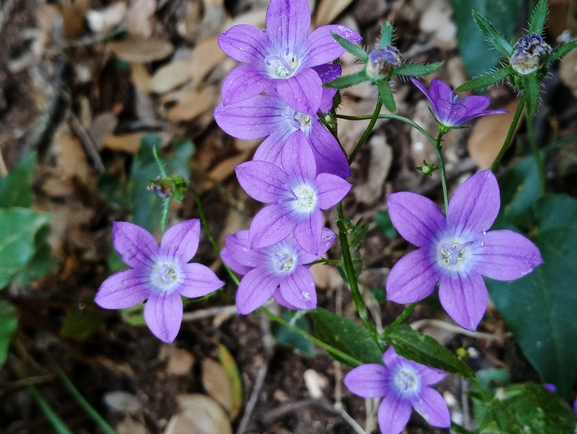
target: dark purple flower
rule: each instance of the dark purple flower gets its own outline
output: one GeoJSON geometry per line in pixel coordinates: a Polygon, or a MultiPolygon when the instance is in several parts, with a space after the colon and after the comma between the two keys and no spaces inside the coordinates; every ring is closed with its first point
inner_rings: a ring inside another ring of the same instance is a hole
{"type": "Polygon", "coordinates": [[[445,372],[406,359],[396,354],[393,348],[389,347],[382,357],[385,366],[377,364],[365,364],[354,369],[345,376],[344,383],[352,393],[365,398],[371,398],[384,397],[378,409],[378,421],[380,429],[383,434],[400,434],[409,420],[412,407],[430,424],[437,427],[446,428],[451,425],[450,413],[446,403],[438,392],[429,386],[438,382],[446,376],[445,372]]]}
{"type": "Polygon", "coordinates": [[[489,169],[472,176],[457,188],[449,203],[448,214],[445,218],[435,203],[421,195],[408,192],[395,193],[388,196],[389,213],[393,224],[403,238],[420,248],[405,255],[393,266],[386,283],[387,299],[399,303],[411,303],[423,299],[432,293],[439,281],[439,296],[442,306],[456,323],[469,330],[475,330],[486,309],[488,298],[488,293],[482,276],[505,281],[521,278],[543,262],[538,248],[524,236],[509,230],[488,231],[498,215],[500,204],[498,181],[489,169]]]}
{"type": "Polygon", "coordinates": [[[318,255],[313,255],[303,250],[296,242],[293,236],[268,247],[257,249],[250,248],[248,230],[243,230],[227,237],[226,246],[221,252],[222,259],[232,270],[244,276],[241,281],[236,294],[236,303],[239,314],[248,314],[264,304],[271,296],[280,304],[291,309],[315,309],[317,301],[316,290],[314,280],[309,268],[304,264],[309,264],[316,260],[329,249],[337,236],[330,229],[322,228],[322,239],[318,255]]]}
{"type": "Polygon", "coordinates": [[[251,248],[262,248],[278,243],[294,232],[297,243],[307,252],[316,255],[320,248],[323,224],[321,210],[329,209],[340,201],[350,190],[351,184],[336,175],[325,173],[318,174],[313,153],[303,134],[293,134],[287,142],[281,155],[282,167],[263,161],[248,161],[236,167],[236,172],[239,183],[250,196],[259,201],[271,205],[262,209],[254,218],[249,230],[249,237],[251,248]]]}
{"type": "Polygon", "coordinates": [[[490,101],[489,97],[474,95],[459,99],[447,84],[435,78],[431,83],[428,92],[419,80],[411,78],[411,80],[428,99],[431,104],[433,113],[439,124],[445,127],[449,128],[458,126],[474,118],[494,114],[502,114],[509,112],[506,110],[485,110],[489,105],[490,101]]]}
{"type": "Polygon", "coordinates": [[[151,332],[162,341],[169,343],[174,340],[180,328],[183,314],[181,295],[190,298],[201,297],[222,287],[224,283],[206,266],[195,263],[187,263],[197,251],[200,233],[200,220],[190,219],[177,224],[166,231],[159,246],[151,234],[137,225],[126,222],[114,222],[112,231],[113,245],[124,262],[134,268],[113,274],[102,283],[95,297],[95,302],[100,306],[107,309],[121,309],[130,307],[147,300],[144,310],[144,318],[151,332]]]}
{"type": "Polygon", "coordinates": [[[310,9],[306,0],[271,0],[266,15],[266,30],[262,30],[250,25],[235,25],[219,36],[219,45],[224,52],[235,60],[246,63],[235,68],[224,81],[222,89],[223,103],[226,105],[241,101],[266,91],[271,88],[276,88],[280,96],[293,108],[302,113],[316,113],[320,107],[323,93],[321,79],[317,71],[311,68],[333,61],[345,52],[332,36],[331,31],[357,44],[361,38],[356,32],[342,25],[330,25],[317,28],[309,36],[308,32],[311,24],[310,9]]]}
{"type": "MultiPolygon", "coordinates": [[[[316,113],[301,113],[290,107],[274,90],[270,90],[267,95],[258,95],[236,103],[224,105],[222,103],[217,106],[214,113],[215,120],[224,131],[232,136],[243,139],[255,139],[268,136],[258,148],[253,160],[267,161],[280,166],[282,149],[289,140],[293,140],[292,135],[303,134],[310,145],[312,149],[319,173],[331,173],[344,178],[350,175],[350,170],[347,159],[336,139],[319,121],[316,113]]],[[[340,65],[323,65],[323,74],[330,80],[340,75],[340,65]]],[[[323,100],[327,101],[325,107],[321,107],[321,111],[328,111],[332,106],[332,98],[336,90],[325,88],[323,92],[323,100]]]]}

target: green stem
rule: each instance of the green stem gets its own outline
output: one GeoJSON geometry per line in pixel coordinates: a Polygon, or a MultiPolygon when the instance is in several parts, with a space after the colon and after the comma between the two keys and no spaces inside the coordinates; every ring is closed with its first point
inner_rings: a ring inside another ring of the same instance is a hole
{"type": "Polygon", "coordinates": [[[262,306],[259,310],[275,321],[308,339],[315,344],[319,346],[324,349],[331,354],[338,356],[341,360],[345,361],[350,365],[355,367],[363,364],[361,361],[347,354],[328,344],[323,341],[316,338],[311,335],[303,330],[293,325],[289,322],[278,316],[273,313],[267,309],[262,306]]]}
{"type": "Polygon", "coordinates": [[[161,173],[162,177],[166,179],[168,176],[164,164],[160,158],[158,154],[157,148],[158,147],[154,146],[152,147],[153,155],[161,173]]]}
{"type": "Polygon", "coordinates": [[[536,161],[537,166],[539,175],[539,179],[540,193],[542,196],[545,192],[545,184],[546,180],[545,173],[545,167],[543,158],[538,146],[534,133],[533,124],[533,119],[526,113],[526,124],[529,140],[533,155],[536,161]]]}
{"type": "Polygon", "coordinates": [[[341,245],[343,259],[343,263],[355,305],[359,315],[365,326],[383,353],[385,349],[379,339],[379,335],[373,323],[370,318],[358,286],[357,276],[355,272],[348,241],[347,232],[345,225],[342,205],[341,201],[337,206],[337,224],[339,228],[339,238],[341,245]]]}
{"type": "Polygon", "coordinates": [[[370,118],[370,121],[368,125],[348,159],[349,165],[353,162],[362,145],[365,143],[377,120],[378,120],[380,111],[382,107],[382,103],[379,98],[373,114],[370,118]]]}
{"type": "Polygon", "coordinates": [[[524,94],[520,100],[518,105],[512,122],[510,126],[504,143],[491,168],[494,173],[500,163],[500,162],[508,148],[520,118],[523,109],[525,104],[525,99],[524,94]]]}
{"type": "Polygon", "coordinates": [[[444,133],[440,132],[439,133],[434,147],[438,157],[439,163],[439,169],[441,180],[443,195],[445,215],[449,214],[448,213],[448,203],[449,205],[448,193],[446,177],[445,165],[443,153],[441,144],[444,133]]]}
{"type": "Polygon", "coordinates": [[[391,333],[415,308],[417,306],[418,302],[413,302],[415,303],[410,304],[395,320],[392,324],[389,325],[383,333],[383,337],[385,337],[391,333]]]}

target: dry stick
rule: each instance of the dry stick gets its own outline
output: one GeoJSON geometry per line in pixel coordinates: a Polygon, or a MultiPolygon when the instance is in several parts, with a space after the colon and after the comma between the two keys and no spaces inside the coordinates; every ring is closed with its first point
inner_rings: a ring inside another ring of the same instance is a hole
{"type": "Polygon", "coordinates": [[[472,337],[474,338],[491,340],[496,341],[500,339],[499,337],[490,334],[479,332],[472,332],[461,327],[444,321],[432,319],[425,319],[423,320],[416,321],[410,324],[411,328],[418,330],[428,325],[449,331],[472,337]]]}
{"type": "Polygon", "coordinates": [[[79,120],[72,112],[69,116],[71,121],[72,126],[79,138],[81,142],[86,153],[92,162],[97,172],[101,173],[105,171],[105,168],[97,149],[92,139],[79,120]]]}
{"type": "Polygon", "coordinates": [[[222,306],[210,308],[205,309],[192,312],[187,312],[183,314],[183,321],[193,321],[219,315],[234,315],[238,313],[237,309],[235,305],[228,306],[222,306]]]}

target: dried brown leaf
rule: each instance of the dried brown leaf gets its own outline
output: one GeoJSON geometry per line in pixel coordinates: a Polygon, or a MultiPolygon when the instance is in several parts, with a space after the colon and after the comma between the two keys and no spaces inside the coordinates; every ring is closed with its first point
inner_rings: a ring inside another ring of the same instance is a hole
{"type": "Polygon", "coordinates": [[[168,424],[164,434],[232,434],[232,428],[228,416],[223,408],[213,399],[207,396],[197,394],[177,395],[178,404],[179,403],[177,412],[173,415],[168,424]]]}
{"type": "Polygon", "coordinates": [[[183,84],[191,78],[189,63],[183,60],[175,60],[163,66],[156,71],[152,77],[151,82],[151,88],[154,93],[164,93],[174,89],[183,84]]]}
{"type": "Polygon", "coordinates": [[[202,383],[204,388],[208,394],[222,405],[227,412],[230,412],[232,406],[230,385],[225,370],[221,364],[211,359],[207,358],[202,361],[202,383]]]}
{"type": "Polygon", "coordinates": [[[252,25],[259,28],[264,28],[266,19],[266,8],[256,9],[238,16],[233,19],[226,22],[222,30],[223,32],[227,30],[235,25],[240,24],[247,24],[252,25]]]}
{"type": "Polygon", "coordinates": [[[189,374],[194,364],[195,360],[194,356],[191,353],[184,349],[175,348],[171,353],[169,357],[166,370],[168,375],[173,375],[180,376],[189,374]]]}
{"type": "Polygon", "coordinates": [[[131,37],[122,41],[111,42],[107,45],[114,54],[121,59],[129,62],[140,63],[146,63],[163,59],[172,53],[174,48],[171,43],[163,39],[158,38],[140,39],[131,37]]]}
{"type": "Polygon", "coordinates": [[[167,115],[167,119],[174,122],[191,120],[198,116],[204,112],[210,110],[215,106],[218,95],[218,89],[214,86],[206,86],[199,90],[192,87],[190,87],[184,91],[179,102],[168,111],[167,115]]]}
{"type": "Polygon", "coordinates": [[[152,92],[151,76],[147,68],[144,64],[140,63],[131,63],[131,78],[134,85],[142,92],[148,94],[152,92]]]}
{"type": "Polygon", "coordinates": [[[559,70],[561,81],[568,87],[572,90],[573,94],[577,97],[577,50],[574,49],[564,56],[562,60],[559,65],[559,70]]]}
{"type": "Polygon", "coordinates": [[[315,27],[317,27],[331,23],[338,15],[352,3],[352,0],[322,0],[319,5],[316,11],[313,22],[315,27]]]}
{"type": "Polygon", "coordinates": [[[217,37],[205,39],[197,44],[191,54],[188,62],[190,74],[195,83],[199,83],[206,75],[209,72],[225,58],[225,54],[218,45],[217,37]]]}
{"type": "Polygon", "coordinates": [[[128,31],[130,35],[136,35],[145,38],[149,38],[152,34],[154,27],[154,21],[153,17],[156,9],[156,0],[131,0],[127,15],[128,27],[128,31]]]}
{"type": "Polygon", "coordinates": [[[85,29],[84,24],[87,12],[89,11],[91,5],[89,0],[75,0],[60,8],[61,13],[64,25],[64,33],[66,38],[75,38],[81,36],[84,32],[85,29]]]}
{"type": "Polygon", "coordinates": [[[126,15],[127,9],[126,3],[122,2],[118,2],[100,10],[89,10],[86,14],[86,19],[88,26],[93,32],[98,33],[108,32],[121,22],[126,15]]]}
{"type": "MultiPolygon", "coordinates": [[[[115,151],[125,152],[131,154],[136,154],[139,148],[141,140],[147,133],[145,132],[138,132],[136,133],[132,133],[120,135],[110,134],[106,135],[104,139],[104,148],[115,151]]],[[[158,132],[157,134],[161,137],[163,146],[171,140],[172,136],[169,132],[158,132]]]]}
{"type": "Polygon", "coordinates": [[[211,180],[218,181],[222,181],[227,178],[234,173],[234,168],[238,165],[246,161],[249,156],[249,152],[244,152],[234,156],[225,160],[220,163],[213,169],[212,169],[208,175],[211,180]]]}

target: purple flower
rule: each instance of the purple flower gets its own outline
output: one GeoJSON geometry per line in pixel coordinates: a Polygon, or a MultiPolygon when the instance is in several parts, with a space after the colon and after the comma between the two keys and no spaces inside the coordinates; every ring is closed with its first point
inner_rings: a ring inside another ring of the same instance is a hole
{"type": "Polygon", "coordinates": [[[221,258],[232,270],[244,276],[239,285],[236,296],[236,303],[239,314],[248,314],[264,304],[271,296],[280,304],[291,309],[315,309],[317,301],[315,283],[312,275],[307,264],[311,263],[316,260],[329,249],[337,236],[329,229],[323,227],[321,245],[318,255],[313,255],[304,251],[296,242],[293,236],[268,247],[257,249],[251,249],[247,230],[240,231],[226,238],[226,247],[221,252],[221,258]]]}
{"type": "Polygon", "coordinates": [[[489,97],[475,95],[466,97],[460,100],[447,84],[437,79],[433,80],[430,85],[429,92],[417,79],[411,78],[411,80],[427,98],[431,104],[434,116],[439,124],[447,128],[455,127],[474,118],[487,115],[508,113],[508,110],[485,110],[489,105],[490,101],[489,97]]]}
{"type": "Polygon", "coordinates": [[[306,0],[271,0],[266,15],[266,30],[262,30],[250,25],[236,25],[220,36],[218,41],[222,50],[235,60],[246,63],[235,68],[224,81],[222,89],[223,102],[225,105],[241,101],[266,91],[271,88],[276,88],[280,96],[293,108],[302,113],[316,113],[320,107],[323,93],[321,79],[313,67],[333,61],[345,52],[332,36],[331,31],[356,44],[361,39],[358,34],[345,26],[337,25],[321,26],[308,35],[311,22],[310,9],[306,0]]]}
{"type": "Polygon", "coordinates": [[[395,193],[388,196],[389,213],[393,224],[403,238],[420,248],[405,255],[393,266],[386,283],[387,299],[399,303],[411,303],[423,299],[432,293],[439,281],[439,296],[442,306],[455,322],[469,330],[475,330],[486,309],[488,294],[482,276],[505,281],[521,278],[543,262],[538,248],[524,236],[509,230],[498,230],[487,232],[498,215],[500,204],[498,181],[490,170],[485,170],[470,177],[456,190],[449,203],[448,214],[445,218],[435,203],[420,195],[408,192],[395,193]]]}
{"type": "Polygon", "coordinates": [[[272,204],[260,211],[254,218],[249,230],[249,241],[252,249],[270,246],[283,240],[294,232],[297,243],[307,252],[317,256],[320,249],[323,223],[321,210],[329,209],[341,200],[351,188],[351,184],[336,175],[325,173],[318,174],[313,153],[303,134],[293,134],[287,142],[281,155],[282,167],[263,161],[248,161],[236,167],[238,181],[248,195],[261,202],[272,204]]]}
{"type": "Polygon", "coordinates": [[[430,424],[437,427],[445,428],[451,425],[450,414],[447,405],[439,393],[429,386],[442,380],[447,375],[443,371],[410,361],[396,354],[393,348],[389,347],[382,357],[385,366],[374,364],[365,364],[354,369],[345,376],[344,383],[351,392],[359,396],[366,398],[384,397],[378,409],[378,421],[380,429],[383,434],[399,434],[408,422],[413,407],[430,424]]]}
{"type": "MultiPolygon", "coordinates": [[[[256,152],[254,159],[281,165],[281,152],[287,141],[294,140],[292,136],[296,134],[303,135],[311,146],[319,173],[331,173],[344,178],[350,175],[350,169],[345,155],[334,136],[319,122],[316,113],[301,113],[290,107],[274,90],[269,90],[267,95],[258,95],[236,103],[224,105],[222,103],[217,106],[214,113],[215,120],[222,129],[232,136],[244,139],[255,139],[268,136],[259,147],[256,152]]],[[[327,82],[340,75],[340,65],[322,65],[322,75],[327,82]]],[[[326,88],[323,92],[323,100],[327,100],[320,111],[325,112],[332,108],[332,98],[337,90],[326,88]]]]}
{"type": "Polygon", "coordinates": [[[224,285],[208,267],[195,263],[187,263],[197,251],[200,233],[200,220],[190,219],[177,224],[166,231],[159,246],[151,234],[137,225],[126,222],[114,222],[112,232],[113,244],[123,261],[133,268],[113,274],[102,283],[95,297],[95,302],[100,306],[107,309],[121,309],[133,306],[147,299],[144,311],[144,318],[151,332],[162,341],[169,343],[174,340],[180,328],[183,314],[183,307],[181,296],[192,298],[201,297],[218,289],[224,285]]]}

